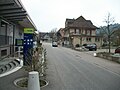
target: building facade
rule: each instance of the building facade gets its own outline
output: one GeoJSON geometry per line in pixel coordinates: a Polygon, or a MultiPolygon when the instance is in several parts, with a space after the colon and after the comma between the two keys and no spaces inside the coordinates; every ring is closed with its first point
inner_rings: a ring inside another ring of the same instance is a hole
{"type": "Polygon", "coordinates": [[[19,46],[15,46],[15,40],[18,39],[23,39],[24,33],[24,28],[32,28],[36,30],[36,28],[34,24],[29,16],[26,11],[21,1],[22,0],[0,0],[0,58],[5,57],[9,55],[14,54],[18,47],[19,46]]]}
{"type": "Polygon", "coordinates": [[[98,47],[99,48],[102,44],[102,37],[98,36],[96,36],[96,31],[97,27],[93,25],[93,24],[90,20],[86,20],[83,16],[81,16],[76,19],[66,19],[65,23],[64,34],[64,44],[69,47],[76,47],[77,43],[78,44],[81,46],[84,44],[90,44],[95,43],[98,47]]]}

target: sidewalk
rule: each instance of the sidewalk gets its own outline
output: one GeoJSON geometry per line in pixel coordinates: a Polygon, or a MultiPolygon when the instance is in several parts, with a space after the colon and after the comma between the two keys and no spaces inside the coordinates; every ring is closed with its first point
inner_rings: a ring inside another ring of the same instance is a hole
{"type": "Polygon", "coordinates": [[[14,85],[14,81],[19,78],[23,77],[27,77],[28,75],[28,73],[23,70],[25,69],[21,69],[11,74],[0,78],[0,90],[27,90],[27,87],[26,89],[18,87],[14,85]]]}
{"type": "MultiPolygon", "coordinates": [[[[97,51],[87,51],[86,53],[92,54],[100,52],[109,52],[109,50],[107,49],[97,49],[97,51]]],[[[114,53],[115,51],[115,49],[111,49],[111,53],[114,53]]]]}
{"type": "Polygon", "coordinates": [[[9,66],[11,67],[6,67],[9,69],[7,71],[1,74],[0,75],[0,90],[28,90],[26,89],[20,88],[16,86],[15,87],[14,81],[19,78],[23,77],[28,76],[28,73],[23,69],[21,65],[21,60],[20,63],[16,63],[15,60],[15,59],[19,59],[16,57],[8,57],[10,58],[5,58],[5,59],[0,61],[0,68],[6,65],[7,66],[9,66]],[[10,66],[11,65],[12,65],[14,66],[10,66]],[[13,64],[12,63],[13,61],[13,64]]]}

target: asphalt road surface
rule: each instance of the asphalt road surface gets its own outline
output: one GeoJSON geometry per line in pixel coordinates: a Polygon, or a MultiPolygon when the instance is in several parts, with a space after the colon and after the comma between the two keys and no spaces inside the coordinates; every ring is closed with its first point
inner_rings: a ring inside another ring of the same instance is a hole
{"type": "Polygon", "coordinates": [[[42,90],[120,90],[120,64],[115,63],[110,61],[99,59],[101,58],[91,56],[83,52],[79,52],[66,48],[60,46],[58,47],[52,47],[51,44],[47,43],[44,43],[44,46],[47,50],[47,61],[48,65],[47,74],[47,80],[49,81],[49,85],[46,87],[42,88],[42,90]],[[106,66],[103,66],[104,65],[106,66]]]}
{"type": "Polygon", "coordinates": [[[15,72],[9,75],[3,77],[0,77],[0,90],[27,90],[27,89],[25,89],[15,86],[14,82],[17,79],[21,78],[21,77],[27,77],[28,75],[27,72],[24,71],[24,69],[20,69],[20,70],[18,70],[17,72],[15,72]],[[24,72],[23,72],[24,71],[24,72]]]}

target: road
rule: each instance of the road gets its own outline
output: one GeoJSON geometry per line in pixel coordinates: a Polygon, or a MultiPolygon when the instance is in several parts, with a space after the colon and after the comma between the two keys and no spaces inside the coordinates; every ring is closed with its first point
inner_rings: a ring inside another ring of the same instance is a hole
{"type": "Polygon", "coordinates": [[[46,87],[42,88],[42,90],[120,90],[120,64],[115,63],[107,60],[101,59],[97,57],[93,57],[90,53],[90,56],[88,53],[75,51],[70,49],[59,46],[60,47],[52,47],[51,44],[47,43],[44,43],[44,46],[47,50],[47,61],[48,65],[47,74],[47,80],[49,81],[49,85],[46,87]]]}
{"type": "Polygon", "coordinates": [[[0,77],[0,90],[28,90],[26,89],[25,89],[15,86],[14,82],[15,80],[20,78],[23,77],[27,77],[28,75],[28,73],[23,70],[25,69],[22,69],[18,70],[18,71],[6,76],[2,77],[0,77]]]}

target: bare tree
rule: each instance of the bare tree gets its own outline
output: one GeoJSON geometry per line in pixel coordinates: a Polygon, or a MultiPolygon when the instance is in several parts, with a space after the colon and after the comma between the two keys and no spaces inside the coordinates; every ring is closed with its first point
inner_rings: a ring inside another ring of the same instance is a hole
{"type": "Polygon", "coordinates": [[[53,28],[49,33],[50,33],[50,38],[51,36],[52,40],[56,38],[56,36],[57,28],[53,28]]]}
{"type": "Polygon", "coordinates": [[[50,32],[56,33],[57,29],[58,28],[53,28],[50,32]]]}
{"type": "Polygon", "coordinates": [[[107,30],[106,34],[108,38],[108,41],[109,53],[112,51],[110,51],[111,47],[111,37],[113,33],[114,32],[110,30],[110,24],[111,26],[114,22],[114,18],[110,16],[112,15],[109,13],[108,14],[106,18],[105,17],[105,22],[107,25],[107,30]]]}

